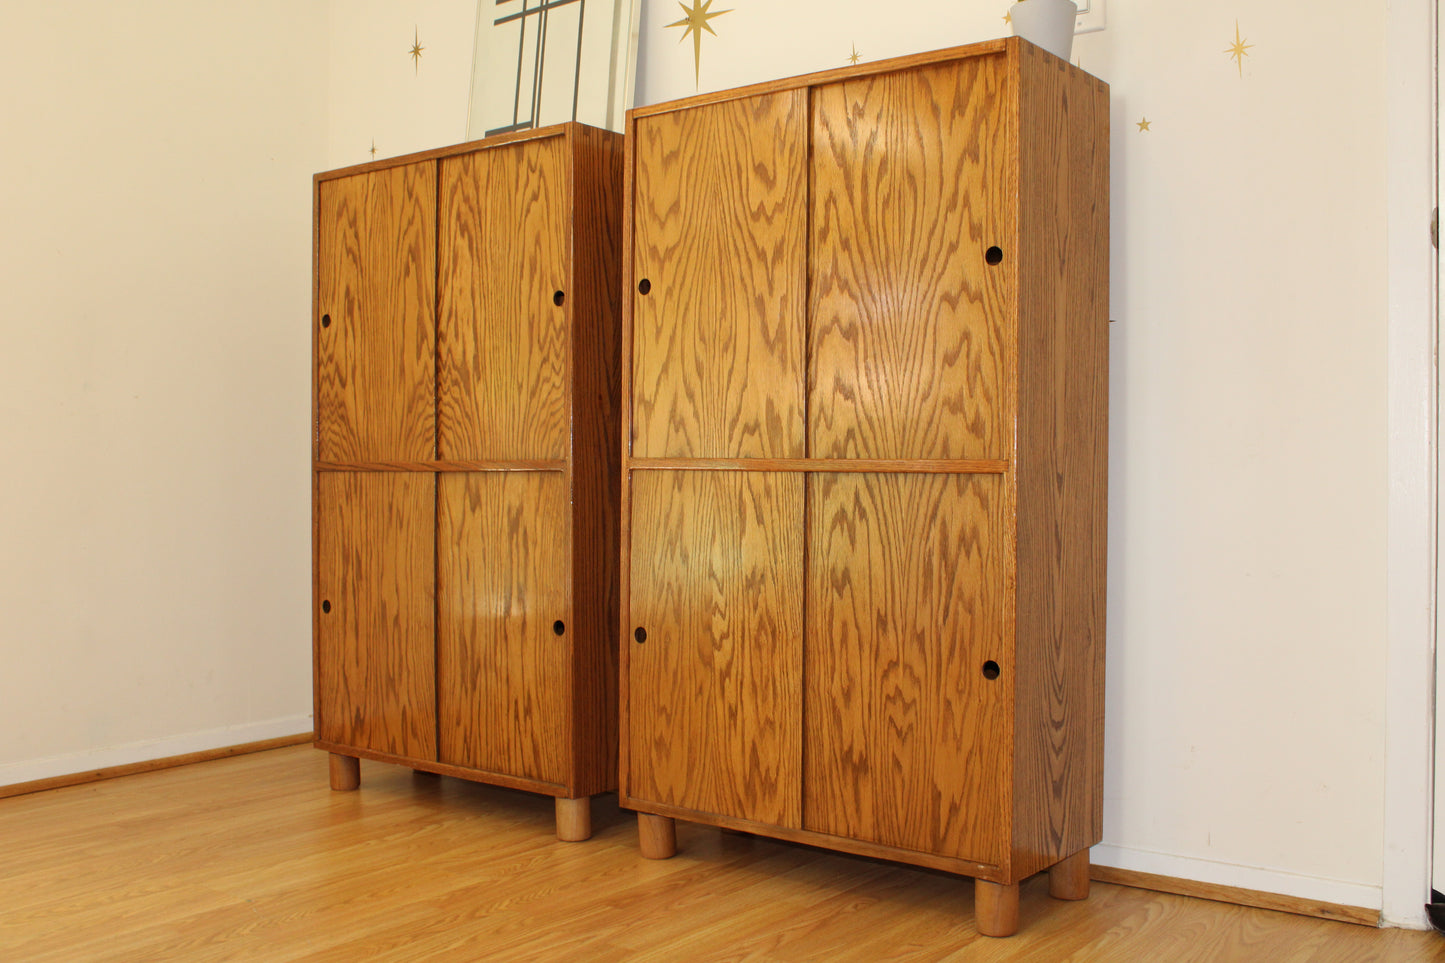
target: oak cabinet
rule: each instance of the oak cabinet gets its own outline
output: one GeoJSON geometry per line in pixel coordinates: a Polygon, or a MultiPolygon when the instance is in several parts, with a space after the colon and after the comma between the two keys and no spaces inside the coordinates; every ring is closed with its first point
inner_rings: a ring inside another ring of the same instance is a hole
{"type": "Polygon", "coordinates": [[[1102,82],[1024,42],[1012,38],[632,110],[628,123],[628,291],[624,304],[621,801],[639,814],[644,856],[671,855],[676,817],[973,876],[980,931],[1004,936],[1015,928],[1019,880],[1049,869],[1056,895],[1077,899],[1087,891],[1088,847],[1100,839],[1107,395],[1108,93],[1102,82]]]}
{"type": "Polygon", "coordinates": [[[333,753],[333,786],[354,789],[361,757],[553,795],[561,838],[584,838],[590,831],[589,796],[615,787],[617,577],[596,559],[616,557],[622,144],[616,134],[569,124],[316,175],[314,540],[317,745],[333,753]]]}

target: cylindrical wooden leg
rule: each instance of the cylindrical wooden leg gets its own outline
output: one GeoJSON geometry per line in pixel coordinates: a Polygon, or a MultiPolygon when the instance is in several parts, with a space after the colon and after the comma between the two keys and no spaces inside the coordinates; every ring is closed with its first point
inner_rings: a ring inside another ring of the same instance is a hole
{"type": "Polygon", "coordinates": [[[559,797],[555,798],[556,832],[557,838],[561,841],[584,841],[592,835],[591,820],[591,796],[584,796],[579,798],[565,798],[559,797]]]}
{"type": "Polygon", "coordinates": [[[676,835],[674,819],[647,813],[638,813],[640,851],[643,857],[649,859],[664,859],[672,857],[676,852],[676,835]]]}
{"type": "Polygon", "coordinates": [[[980,879],[975,879],[975,912],[978,931],[980,935],[992,937],[1009,937],[1017,931],[1019,910],[1019,884],[1004,885],[980,879]]]}
{"type": "Polygon", "coordinates": [[[358,789],[360,784],[360,770],[358,758],[331,753],[329,757],[330,765],[330,784],[332,789],[336,791],[353,791],[358,789]]]}
{"type": "Polygon", "coordinates": [[[1059,862],[1049,869],[1049,892],[1052,897],[1063,900],[1084,900],[1089,896],[1090,879],[1089,870],[1090,866],[1089,851],[1085,849],[1059,862]]]}

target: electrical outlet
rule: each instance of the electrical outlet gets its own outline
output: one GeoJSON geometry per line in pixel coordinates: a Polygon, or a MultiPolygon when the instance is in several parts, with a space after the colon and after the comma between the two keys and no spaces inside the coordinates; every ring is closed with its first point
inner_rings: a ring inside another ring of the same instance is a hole
{"type": "Polygon", "coordinates": [[[1076,0],[1078,8],[1076,22],[1075,35],[1079,34],[1103,30],[1105,26],[1105,6],[1106,0],[1076,0]]]}

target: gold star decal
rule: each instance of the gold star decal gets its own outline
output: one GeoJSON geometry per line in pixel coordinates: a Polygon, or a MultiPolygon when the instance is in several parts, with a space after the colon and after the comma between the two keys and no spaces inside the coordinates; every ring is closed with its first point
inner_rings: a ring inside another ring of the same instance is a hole
{"type": "Polygon", "coordinates": [[[374,159],[378,151],[373,138],[372,144],[369,152],[374,159]]]}
{"type": "Polygon", "coordinates": [[[1149,131],[1151,123],[1147,118],[1141,118],[1141,121],[1137,122],[1137,126],[1141,132],[1149,131]]]}
{"type": "Polygon", "coordinates": [[[1236,21],[1236,36],[1235,41],[1231,46],[1224,51],[1230,55],[1231,59],[1235,59],[1238,64],[1239,74],[1242,79],[1242,65],[1244,57],[1248,55],[1246,50],[1255,45],[1244,43],[1242,38],[1237,19],[1236,21]]]}
{"type": "Polygon", "coordinates": [[[850,63],[856,65],[859,61],[861,56],[856,48],[856,43],[852,47],[852,54],[847,58],[850,63]]]}
{"type": "Polygon", "coordinates": [[[419,69],[419,60],[424,49],[419,43],[419,38],[414,25],[414,44],[408,54],[414,58],[414,73],[419,69]]]}
{"type": "Polygon", "coordinates": [[[1005,23],[1011,23],[1011,12],[1004,14],[1003,19],[1005,23]]]}
{"type": "Polygon", "coordinates": [[[667,25],[668,28],[680,26],[685,28],[679,42],[685,40],[689,34],[693,35],[695,60],[695,83],[700,84],[700,60],[701,30],[717,36],[707,21],[732,10],[725,10],[710,14],[709,9],[714,0],[692,0],[691,9],[679,1],[678,5],[685,14],[683,19],[667,25]]]}

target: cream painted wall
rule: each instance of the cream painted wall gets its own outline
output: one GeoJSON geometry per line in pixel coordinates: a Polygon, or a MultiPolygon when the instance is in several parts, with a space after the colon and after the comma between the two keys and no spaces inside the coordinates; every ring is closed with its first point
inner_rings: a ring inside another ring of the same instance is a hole
{"type": "Polygon", "coordinates": [[[326,7],[273,0],[224,5],[170,0],[117,4],[65,0],[6,5],[7,52],[0,59],[0,107],[6,148],[0,155],[0,456],[0,784],[310,730],[309,424],[310,174],[325,161],[326,7]]]}

